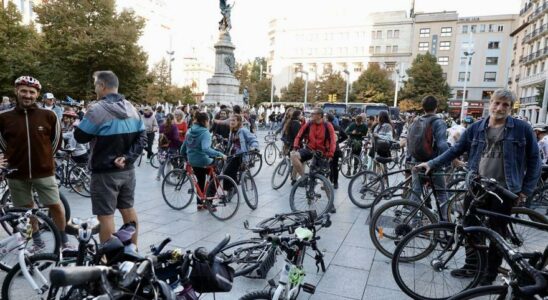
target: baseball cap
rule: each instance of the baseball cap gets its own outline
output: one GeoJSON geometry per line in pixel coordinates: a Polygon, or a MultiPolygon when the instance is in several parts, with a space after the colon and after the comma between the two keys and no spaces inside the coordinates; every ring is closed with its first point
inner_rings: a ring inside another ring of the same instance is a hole
{"type": "Polygon", "coordinates": [[[55,96],[51,93],[46,93],[43,95],[43,99],[55,99],[55,96]]]}

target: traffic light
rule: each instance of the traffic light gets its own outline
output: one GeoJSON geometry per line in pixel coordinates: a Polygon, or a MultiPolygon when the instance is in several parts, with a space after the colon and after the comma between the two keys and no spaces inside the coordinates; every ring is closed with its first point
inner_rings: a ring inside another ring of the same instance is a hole
{"type": "Polygon", "coordinates": [[[334,103],[337,102],[337,94],[333,94],[333,101],[334,103]]]}
{"type": "Polygon", "coordinates": [[[328,97],[328,102],[332,103],[330,102],[332,102],[332,98],[333,98],[331,94],[329,94],[328,97]]]}

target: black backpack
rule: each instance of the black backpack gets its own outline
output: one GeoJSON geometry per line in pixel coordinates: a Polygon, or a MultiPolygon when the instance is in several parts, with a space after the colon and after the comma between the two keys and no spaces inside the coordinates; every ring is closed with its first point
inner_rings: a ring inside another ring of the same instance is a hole
{"type": "Polygon", "coordinates": [[[435,157],[435,145],[433,127],[433,123],[440,118],[434,115],[435,116],[425,116],[417,118],[411,125],[409,128],[407,137],[408,151],[413,158],[419,162],[425,162],[435,157]]]}

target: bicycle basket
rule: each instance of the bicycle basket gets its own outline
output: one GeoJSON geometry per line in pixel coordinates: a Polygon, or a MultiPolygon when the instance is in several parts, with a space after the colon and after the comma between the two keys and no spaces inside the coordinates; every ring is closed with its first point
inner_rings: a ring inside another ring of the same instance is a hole
{"type": "Polygon", "coordinates": [[[234,276],[234,269],[227,264],[216,261],[212,263],[204,262],[194,259],[191,273],[189,279],[194,290],[199,293],[225,292],[229,292],[232,288],[234,276]]]}

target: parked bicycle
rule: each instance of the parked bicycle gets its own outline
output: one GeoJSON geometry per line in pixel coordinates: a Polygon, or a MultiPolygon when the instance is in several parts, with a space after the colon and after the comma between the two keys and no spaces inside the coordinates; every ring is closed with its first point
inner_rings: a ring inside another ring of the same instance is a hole
{"type": "Polygon", "coordinates": [[[274,164],[278,158],[282,158],[283,152],[278,146],[276,143],[278,139],[277,138],[276,134],[272,133],[274,132],[269,132],[264,138],[266,143],[267,143],[264,150],[264,159],[266,164],[270,166],[274,164]]]}
{"type": "Polygon", "coordinates": [[[59,186],[63,186],[70,189],[83,197],[91,197],[90,190],[91,175],[86,165],[78,164],[72,160],[72,154],[75,149],[66,148],[57,152],[55,157],[56,165],[55,175],[59,186]]]}

